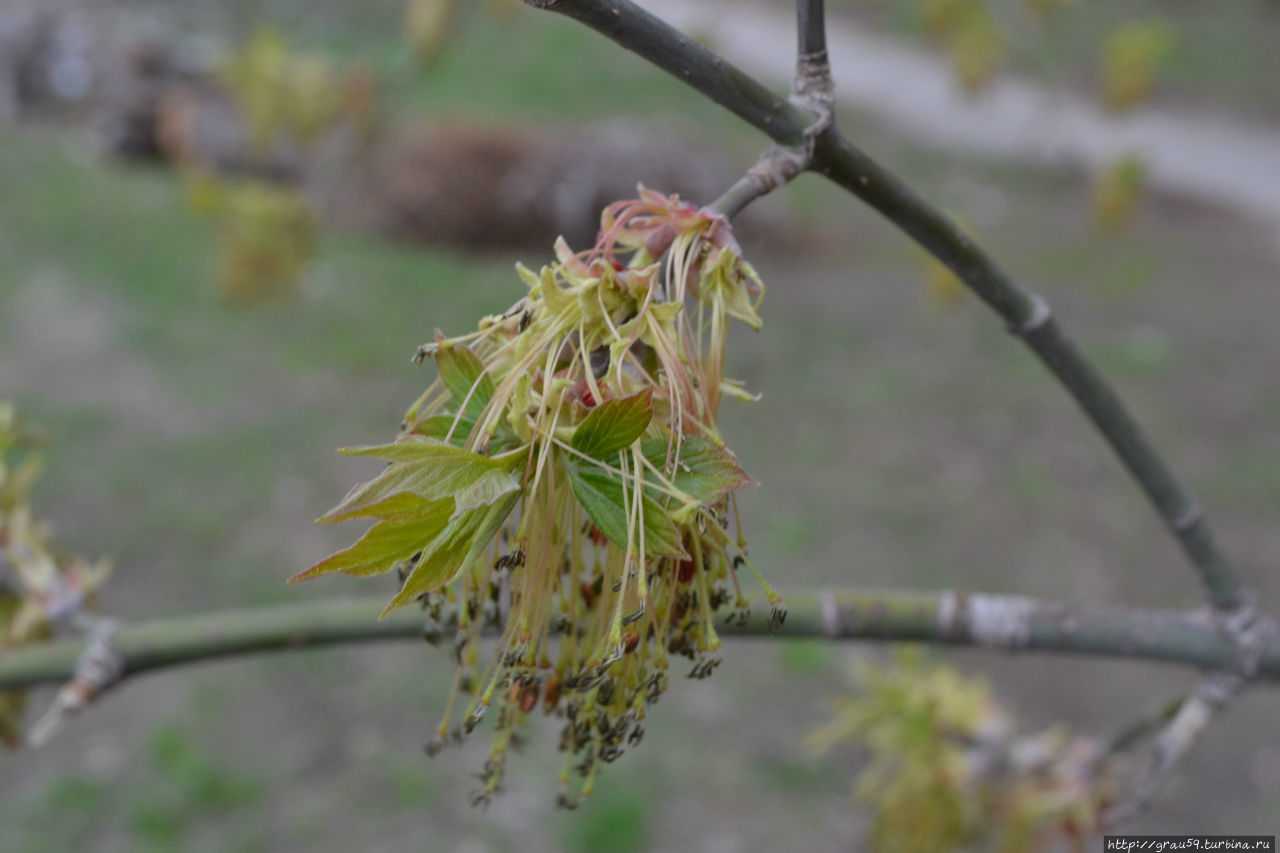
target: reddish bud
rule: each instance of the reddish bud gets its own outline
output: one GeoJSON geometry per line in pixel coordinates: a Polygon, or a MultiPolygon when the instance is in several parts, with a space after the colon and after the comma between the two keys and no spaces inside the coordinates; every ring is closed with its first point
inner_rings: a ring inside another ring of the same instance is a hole
{"type": "Polygon", "coordinates": [[[519,698],[519,708],[522,713],[528,713],[537,705],[539,697],[539,690],[536,684],[528,684],[521,690],[519,698]]]}
{"type": "Polygon", "coordinates": [[[543,694],[544,708],[547,713],[550,713],[557,705],[561,696],[562,688],[560,679],[556,677],[552,677],[547,683],[543,694]]]}

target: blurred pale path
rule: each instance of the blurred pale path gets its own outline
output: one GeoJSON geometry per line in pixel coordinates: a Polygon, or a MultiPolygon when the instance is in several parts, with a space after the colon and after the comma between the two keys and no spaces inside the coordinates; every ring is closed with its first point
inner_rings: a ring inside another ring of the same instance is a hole
{"type": "MultiPolygon", "coordinates": [[[[1280,234],[1280,126],[1248,121],[1203,109],[1138,108],[1123,115],[1108,114],[1094,99],[1046,88],[1013,74],[1003,73],[975,97],[964,93],[944,55],[873,34],[839,19],[828,22],[828,44],[838,96],[846,103],[876,117],[921,143],[1055,166],[1071,166],[1095,172],[1129,153],[1142,156],[1151,184],[1272,221],[1280,234]]],[[[678,28],[694,34],[715,33],[713,48],[751,73],[774,80],[788,80],[794,71],[794,43],[776,35],[795,26],[790,15],[782,10],[734,0],[690,3],[679,0],[641,0],[641,5],[678,28]]]]}

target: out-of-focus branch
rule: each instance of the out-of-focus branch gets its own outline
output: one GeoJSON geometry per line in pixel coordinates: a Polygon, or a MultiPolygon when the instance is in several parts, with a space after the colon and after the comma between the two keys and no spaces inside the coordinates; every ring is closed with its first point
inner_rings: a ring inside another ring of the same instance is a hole
{"type": "Polygon", "coordinates": [[[1196,687],[1180,704],[1157,735],[1146,767],[1132,795],[1111,809],[1106,816],[1108,826],[1116,826],[1146,808],[1160,790],[1174,767],[1191,748],[1207,728],[1238,694],[1246,682],[1245,677],[1236,672],[1222,670],[1205,675],[1196,687]]]}
{"type": "MultiPolygon", "coordinates": [[[[111,637],[111,645],[123,663],[121,680],[156,669],[188,664],[208,659],[268,651],[305,648],[333,644],[411,637],[423,633],[422,614],[399,610],[380,622],[376,619],[386,600],[344,598],[277,606],[249,608],[150,620],[121,627],[111,637]]],[[[20,646],[0,653],[0,690],[46,683],[60,683],[71,679],[84,647],[83,641],[71,639],[20,646]]]]}
{"type": "MultiPolygon", "coordinates": [[[[1010,652],[1045,652],[1163,662],[1209,669],[1229,667],[1235,650],[1203,612],[1072,605],[1013,596],[979,594],[845,590],[788,596],[788,617],[780,637],[927,643],[973,647],[1010,652]]],[[[158,619],[123,626],[111,635],[111,644],[122,664],[121,681],[150,671],[224,657],[337,644],[421,637],[425,618],[412,610],[397,610],[381,623],[376,619],[386,603],[382,597],[331,599],[158,619]]],[[[22,646],[0,654],[0,691],[69,680],[85,646],[78,640],[63,640],[22,646]]],[[[767,609],[753,612],[745,624],[728,624],[719,629],[727,635],[764,637],[770,634],[767,609]]],[[[1260,656],[1257,678],[1270,681],[1280,680],[1280,642],[1272,641],[1260,656]]]]}

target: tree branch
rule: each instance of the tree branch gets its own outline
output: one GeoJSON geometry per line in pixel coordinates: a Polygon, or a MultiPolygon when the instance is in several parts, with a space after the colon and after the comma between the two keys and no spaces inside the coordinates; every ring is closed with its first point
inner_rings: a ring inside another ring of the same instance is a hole
{"type": "Polygon", "coordinates": [[[758,178],[753,166],[743,177],[738,180],[716,200],[707,205],[708,209],[717,211],[732,220],[744,209],[753,202],[769,192],[774,188],[758,178]]]}
{"type": "Polygon", "coordinates": [[[791,181],[807,168],[808,156],[803,150],[776,145],[760,157],[746,173],[718,198],[706,207],[718,211],[731,220],[754,201],[791,181]]]}
{"type": "Polygon", "coordinates": [[[1158,734],[1148,763],[1132,795],[1111,808],[1105,818],[1106,825],[1113,827],[1129,819],[1148,806],[1181,758],[1187,753],[1213,721],[1239,693],[1245,684],[1245,678],[1236,672],[1217,671],[1204,676],[1194,690],[1182,701],[1158,734]]]}
{"type": "MultiPolygon", "coordinates": [[[[385,599],[339,599],[233,610],[151,620],[119,628],[112,637],[112,646],[124,661],[124,678],[153,670],[210,659],[265,651],[295,649],[333,644],[420,636],[424,625],[422,615],[411,610],[396,611],[379,623],[377,615],[385,605],[385,599]]],[[[71,639],[20,646],[0,653],[0,690],[52,682],[62,682],[71,678],[84,645],[81,640],[71,639]]]]}
{"type": "Polygon", "coordinates": [[[812,165],[816,137],[831,125],[833,118],[834,92],[825,40],[825,21],[823,0],[797,0],[797,60],[791,95],[791,103],[814,114],[816,118],[803,130],[803,144],[793,146],[777,143],[754,164],[745,175],[708,207],[732,218],[757,199],[792,180],[812,165]]]}
{"type": "Polygon", "coordinates": [[[802,60],[807,57],[815,61],[826,61],[827,48],[826,41],[824,0],[797,0],[797,31],[798,55],[802,60]]]}
{"type": "Polygon", "coordinates": [[[815,114],[818,119],[806,129],[806,153],[811,158],[813,151],[813,139],[832,124],[834,107],[834,87],[826,44],[824,0],[797,0],[797,54],[796,71],[791,93],[791,102],[815,114]]]}
{"type": "MultiPolygon", "coordinates": [[[[994,310],[1050,370],[1102,434],[1158,512],[1196,570],[1215,608],[1232,616],[1253,612],[1253,596],[1240,580],[1197,500],[1175,475],[1117,395],[1060,328],[1043,298],[1017,284],[963,231],[830,126],[817,136],[812,168],[872,206],[951,269],[968,287],[994,310]]],[[[814,125],[814,117],[776,94],[699,44],[627,0],[526,0],[530,5],[561,13],[586,25],[679,78],[783,145],[796,146],[805,141],[805,130],[814,125]]],[[[1224,620],[1224,628],[1239,646],[1243,635],[1231,628],[1238,620],[1251,625],[1254,619],[1224,620]]],[[[809,13],[810,23],[822,17],[809,13]]]]}
{"type": "MultiPolygon", "coordinates": [[[[1153,661],[1211,669],[1229,667],[1235,650],[1203,612],[1068,605],[1013,596],[922,592],[874,592],[850,590],[795,595],[787,598],[789,616],[779,637],[933,643],[1014,652],[1025,651],[1153,661]]],[[[301,649],[334,644],[421,637],[426,623],[421,612],[399,610],[380,622],[375,619],[386,603],[379,597],[332,599],[158,619],[119,628],[110,640],[123,665],[122,680],[151,671],[213,659],[270,651],[301,649]]],[[[19,646],[0,655],[0,691],[66,681],[72,676],[85,645],[76,639],[19,646]]],[[[768,636],[768,609],[755,611],[744,625],[726,625],[717,630],[736,636],[768,636]]],[[[1262,652],[1256,677],[1270,681],[1280,680],[1280,641],[1271,641],[1262,652]]]]}

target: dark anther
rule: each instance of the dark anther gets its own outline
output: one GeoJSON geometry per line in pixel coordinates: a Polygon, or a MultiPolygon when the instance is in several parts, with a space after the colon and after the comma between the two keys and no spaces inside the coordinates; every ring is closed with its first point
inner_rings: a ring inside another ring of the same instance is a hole
{"type": "Polygon", "coordinates": [[[590,353],[590,364],[594,378],[598,380],[608,372],[610,361],[610,352],[608,347],[604,346],[600,346],[590,353]]]}
{"type": "Polygon", "coordinates": [[[443,638],[443,629],[436,620],[430,620],[424,628],[423,633],[423,640],[434,647],[438,645],[443,638]]]}
{"type": "Polygon", "coordinates": [[[785,622],[787,614],[787,608],[780,603],[772,607],[767,627],[770,633],[776,633],[782,627],[785,622]]]}

